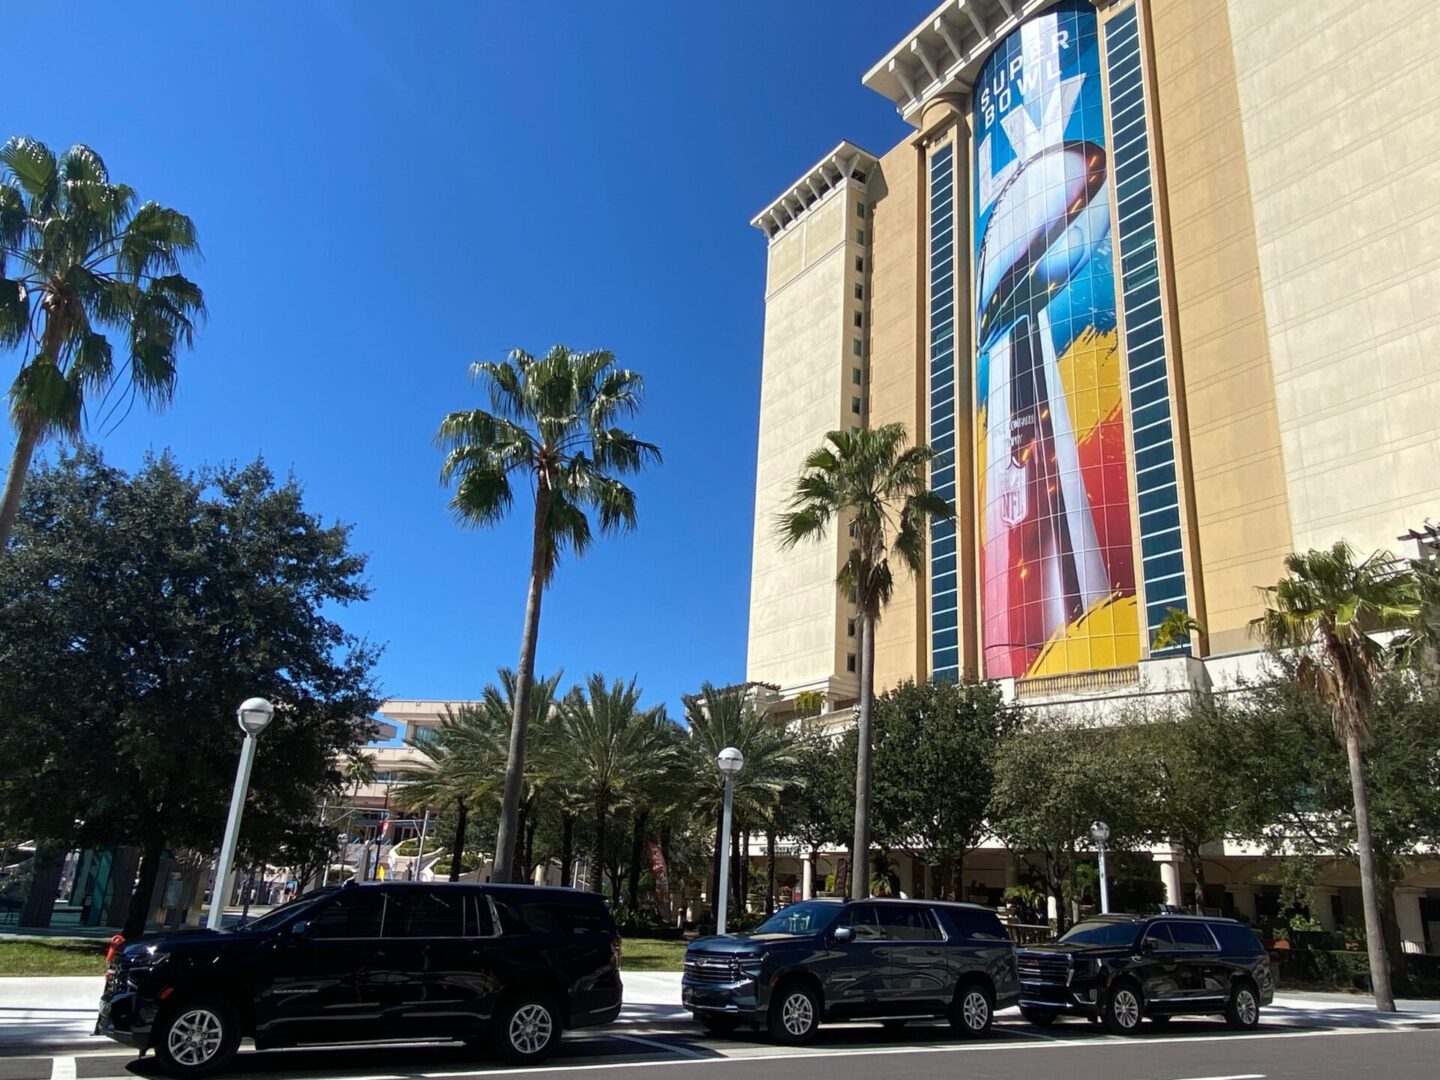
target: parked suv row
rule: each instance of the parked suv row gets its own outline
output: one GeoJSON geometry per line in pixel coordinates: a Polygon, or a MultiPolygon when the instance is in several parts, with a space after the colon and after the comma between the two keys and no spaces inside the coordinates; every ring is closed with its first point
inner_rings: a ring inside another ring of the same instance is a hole
{"type": "Polygon", "coordinates": [[[450,1039],[486,1045],[513,1063],[533,1063],[549,1055],[563,1029],[608,1025],[620,1011],[619,936],[600,896],[566,889],[491,885],[382,883],[338,887],[308,894],[237,931],[191,931],[155,936],[111,950],[96,1032],[156,1055],[168,1073],[195,1078],[221,1070],[233,1059],[242,1037],[252,1037],[258,1050],[307,1044],[385,1042],[409,1039],[450,1039]]]}

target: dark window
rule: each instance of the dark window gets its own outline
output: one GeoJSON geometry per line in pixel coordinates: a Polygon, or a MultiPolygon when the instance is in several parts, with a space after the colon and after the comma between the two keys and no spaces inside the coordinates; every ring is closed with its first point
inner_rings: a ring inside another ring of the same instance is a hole
{"type": "Polygon", "coordinates": [[[529,929],[537,933],[569,935],[591,933],[608,933],[608,926],[603,910],[580,905],[537,901],[517,905],[520,914],[529,929]]]}
{"type": "Polygon", "coordinates": [[[861,327],[863,324],[863,316],[861,312],[857,311],[853,313],[853,323],[855,327],[861,327]]]}
{"type": "Polygon", "coordinates": [[[1145,940],[1147,944],[1152,944],[1157,948],[1164,950],[1172,949],[1174,944],[1166,923],[1158,923],[1151,926],[1147,932],[1145,940]]]}
{"type": "Polygon", "coordinates": [[[377,888],[360,887],[343,893],[334,904],[317,913],[310,923],[310,935],[316,938],[375,938],[380,935],[385,899],[384,893],[377,888]]]}
{"type": "Polygon", "coordinates": [[[864,294],[863,285],[859,283],[855,283],[853,288],[854,290],[854,296],[856,300],[863,299],[864,294]]]}
{"type": "Polygon", "coordinates": [[[856,659],[855,654],[847,654],[846,663],[846,668],[847,672],[854,673],[856,670],[856,659]]]}
{"type": "Polygon", "coordinates": [[[495,935],[495,928],[489,902],[486,897],[471,895],[467,918],[467,929],[471,936],[490,937],[495,935]]]}
{"type": "Polygon", "coordinates": [[[1133,945],[1139,929],[1135,923],[1094,920],[1082,922],[1074,926],[1060,938],[1060,942],[1077,944],[1120,947],[1133,945]]]}
{"type": "Polygon", "coordinates": [[[955,935],[966,939],[992,941],[1009,941],[1009,936],[995,912],[963,908],[948,908],[943,911],[955,935]]]}
{"type": "Polygon", "coordinates": [[[841,924],[850,927],[854,932],[854,939],[858,941],[881,941],[884,936],[877,920],[875,904],[860,904],[849,907],[846,911],[841,924]]]}
{"type": "Polygon", "coordinates": [[[857,257],[855,260],[855,271],[863,273],[864,269],[864,261],[863,257],[857,257]]]}
{"type": "Polygon", "coordinates": [[[441,887],[437,888],[396,890],[389,895],[385,913],[384,936],[388,938],[459,937],[465,934],[464,902],[469,890],[441,887]]]}
{"type": "Polygon", "coordinates": [[[940,940],[942,934],[926,909],[906,905],[884,904],[877,906],[879,923],[887,938],[899,941],[919,941],[940,940]]]}
{"type": "Polygon", "coordinates": [[[1217,948],[1214,939],[1204,924],[1199,922],[1171,922],[1168,927],[1177,948],[1192,951],[1213,951],[1217,948]]]}
{"type": "Polygon", "coordinates": [[[1235,956],[1252,956],[1261,954],[1263,950],[1261,944],[1250,928],[1238,923],[1217,923],[1209,924],[1225,954],[1235,956]]]}

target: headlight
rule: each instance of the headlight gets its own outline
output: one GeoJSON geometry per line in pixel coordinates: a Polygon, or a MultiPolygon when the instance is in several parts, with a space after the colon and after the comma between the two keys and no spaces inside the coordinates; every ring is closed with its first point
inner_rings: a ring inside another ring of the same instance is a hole
{"type": "Polygon", "coordinates": [[[152,968],[166,962],[169,957],[169,953],[160,951],[154,944],[146,947],[130,958],[130,964],[132,968],[152,968]]]}
{"type": "Polygon", "coordinates": [[[1074,977],[1081,978],[1089,978],[1095,976],[1099,970],[1099,961],[1092,959],[1079,959],[1074,962],[1073,971],[1074,977]]]}
{"type": "Polygon", "coordinates": [[[766,953],[758,956],[746,957],[742,959],[739,966],[740,970],[745,976],[753,979],[758,978],[763,968],[766,958],[766,953]]]}

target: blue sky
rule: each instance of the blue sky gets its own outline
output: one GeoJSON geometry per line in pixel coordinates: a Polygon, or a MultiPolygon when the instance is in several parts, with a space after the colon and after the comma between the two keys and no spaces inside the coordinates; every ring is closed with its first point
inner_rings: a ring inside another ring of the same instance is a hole
{"type": "Polygon", "coordinates": [[[463,531],[449,518],[431,437],[444,412],[481,403],[466,366],[516,347],[606,347],[647,378],[647,406],[634,427],[664,450],[665,466],[639,480],[641,530],[564,564],[544,603],[539,667],[639,677],[650,701],[671,704],[702,681],[743,679],[763,306],[764,238],[747,221],[842,137],[881,153],[907,132],[889,102],[859,86],[860,75],[931,8],[931,2],[852,2],[393,3],[311,0],[234,4],[84,2],[17,7],[7,12],[6,34],[16,41],[63,41],[63,48],[10,49],[1,136],[29,134],[58,148],[85,141],[102,153],[114,177],[196,219],[206,260],[192,271],[205,290],[212,318],[184,365],[176,404],[161,416],[136,414],[100,441],[111,461],[133,467],[147,450],[171,447],[184,465],[264,457],[303,481],[312,510],[353,524],[355,547],[369,553],[373,599],[342,616],[348,628],[387,645],[378,673],[389,697],[468,698],[517,656],[528,558],[527,509],[494,531],[463,531]]]}

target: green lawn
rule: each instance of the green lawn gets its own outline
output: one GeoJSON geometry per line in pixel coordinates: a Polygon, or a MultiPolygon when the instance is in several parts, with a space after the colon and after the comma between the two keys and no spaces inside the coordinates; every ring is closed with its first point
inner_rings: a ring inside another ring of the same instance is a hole
{"type": "Polygon", "coordinates": [[[681,971],[686,947],[686,941],[639,937],[623,937],[621,969],[631,971],[681,971]]]}
{"type": "Polygon", "coordinates": [[[36,940],[32,941],[0,941],[0,976],[99,975],[104,974],[104,954],[108,944],[102,941],[79,943],[36,940]]]}

